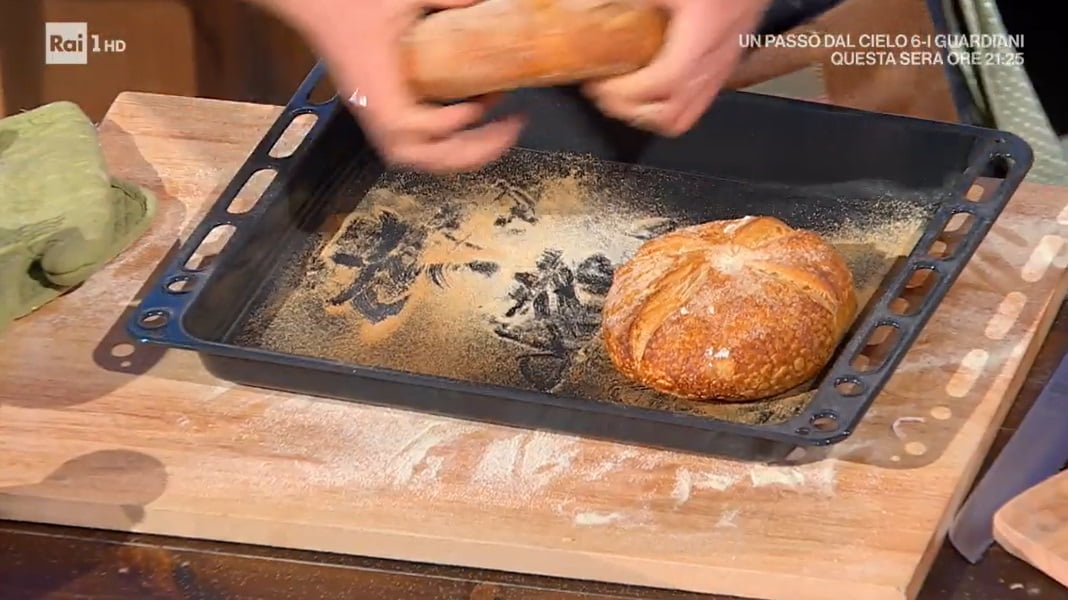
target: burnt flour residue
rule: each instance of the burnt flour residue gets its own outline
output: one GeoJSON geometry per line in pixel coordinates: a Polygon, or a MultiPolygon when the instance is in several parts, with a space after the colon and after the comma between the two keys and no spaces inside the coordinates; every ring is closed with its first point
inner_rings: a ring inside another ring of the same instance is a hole
{"type": "Polygon", "coordinates": [[[587,158],[517,151],[483,172],[441,179],[409,174],[387,174],[361,199],[341,199],[338,208],[303,254],[285,267],[273,292],[242,326],[236,342],[281,352],[381,368],[568,395],[594,401],[620,402],[755,423],[785,419],[801,408],[808,394],[749,404],[694,403],[671,398],[632,386],[614,371],[599,342],[600,311],[615,270],[647,240],[683,225],[750,214],[772,214],[800,226],[819,230],[840,248],[855,272],[862,301],[866,302],[895,260],[910,251],[923,225],[923,204],[885,197],[857,196],[858,200],[843,200],[840,191],[833,194],[765,188],[597,161],[587,158]]]}

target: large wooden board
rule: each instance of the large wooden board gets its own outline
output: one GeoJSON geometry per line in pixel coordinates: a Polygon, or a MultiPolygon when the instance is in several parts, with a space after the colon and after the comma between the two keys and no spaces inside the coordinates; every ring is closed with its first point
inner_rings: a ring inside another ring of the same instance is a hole
{"type": "Polygon", "coordinates": [[[277,113],[272,107],[127,93],[118,99],[99,129],[114,173],[149,186],[161,196],[160,216],[147,236],[86,285],[12,327],[0,346],[0,517],[294,547],[784,600],[822,599],[833,595],[875,600],[913,597],[968,486],[1065,292],[1068,222],[1064,189],[1023,187],[854,437],[830,450],[810,451],[794,464],[774,467],[690,456],[234,386],[210,377],[190,353],[131,347],[121,326],[152,270],[200,218],[277,113]]]}

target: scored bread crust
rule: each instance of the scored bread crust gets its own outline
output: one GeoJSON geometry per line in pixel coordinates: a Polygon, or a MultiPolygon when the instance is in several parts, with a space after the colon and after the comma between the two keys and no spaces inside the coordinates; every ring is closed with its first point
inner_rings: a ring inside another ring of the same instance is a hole
{"type": "Polygon", "coordinates": [[[402,39],[400,49],[402,66],[412,92],[424,100],[449,101],[526,87],[539,87],[567,84],[622,74],[647,66],[663,44],[668,18],[666,11],[643,0],[483,0],[473,5],[434,12],[417,22],[402,39]]]}
{"type": "Polygon", "coordinates": [[[617,269],[602,311],[602,337],[611,361],[623,375],[647,387],[677,397],[694,400],[749,401],[773,396],[794,388],[815,376],[824,366],[856,316],[857,304],[852,275],[843,257],[816,233],[794,229],[774,217],[761,216],[714,222],[679,229],[646,242],[627,263],[617,269]]]}

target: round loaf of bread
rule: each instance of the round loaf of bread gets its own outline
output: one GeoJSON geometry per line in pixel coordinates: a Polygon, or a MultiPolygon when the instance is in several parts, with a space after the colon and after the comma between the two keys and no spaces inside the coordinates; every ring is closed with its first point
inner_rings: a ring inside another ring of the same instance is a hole
{"type": "Polygon", "coordinates": [[[828,361],[858,311],[851,271],[836,249],[814,232],[797,230],[772,217],[747,217],[681,228],[644,243],[632,259],[617,270],[602,312],[602,335],[610,360],[624,376],[646,387],[684,399],[717,401],[752,401],[789,391],[815,376],[828,361]]]}
{"type": "Polygon", "coordinates": [[[526,87],[541,87],[567,84],[626,73],[642,67],[650,62],[662,45],[668,18],[665,11],[642,0],[482,0],[474,5],[435,12],[417,22],[401,42],[401,59],[408,83],[415,94],[425,100],[449,101],[526,87]]]}

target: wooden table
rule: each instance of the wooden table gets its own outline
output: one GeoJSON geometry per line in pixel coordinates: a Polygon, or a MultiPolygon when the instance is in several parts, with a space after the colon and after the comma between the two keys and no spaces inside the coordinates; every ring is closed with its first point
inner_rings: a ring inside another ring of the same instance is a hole
{"type": "MultiPolygon", "coordinates": [[[[138,364],[142,356],[122,347],[121,314],[132,291],[125,288],[140,285],[174,238],[177,229],[186,234],[201,208],[185,206],[175,198],[193,199],[200,204],[226,181],[221,172],[253,140],[262,124],[268,107],[254,107],[243,113],[224,106],[202,111],[201,118],[190,118],[175,100],[130,97],[116,115],[122,117],[108,124],[108,146],[124,161],[119,172],[151,186],[168,196],[156,227],[139,246],[120,259],[79,292],[48,307],[11,331],[16,340],[0,358],[4,376],[0,378],[0,396],[11,404],[1,406],[11,418],[0,423],[7,435],[6,456],[24,452],[24,458],[13,462],[2,472],[8,482],[0,508],[25,520],[81,524],[114,529],[164,532],[193,537],[236,539],[280,546],[323,548],[314,536],[288,518],[294,513],[305,518],[324,519],[319,527],[332,527],[339,519],[352,527],[352,518],[367,518],[351,510],[353,498],[327,495],[337,505],[316,517],[306,496],[315,482],[301,477],[285,482],[291,502],[278,507],[271,518],[282,522],[280,528],[247,510],[254,507],[247,500],[259,485],[277,489],[282,481],[275,475],[268,484],[258,474],[271,459],[309,461],[295,454],[263,456],[255,453],[259,437],[272,435],[272,430],[252,431],[253,437],[235,436],[247,422],[256,423],[254,415],[237,412],[226,418],[209,414],[217,406],[232,406],[234,401],[248,398],[261,409],[274,395],[233,388],[205,375],[191,356],[181,353],[153,357],[148,365],[138,364]],[[35,360],[51,360],[74,366],[78,385],[71,385],[71,374],[32,366],[35,360]],[[208,448],[214,448],[228,460],[249,461],[242,472],[238,463],[216,463],[226,469],[211,471],[208,448]],[[219,486],[221,493],[203,495],[205,484],[196,485],[201,473],[212,479],[210,485],[219,486]],[[160,458],[141,452],[108,452],[105,448],[117,446],[148,449],[160,458]],[[107,375],[97,370],[100,365],[110,365],[118,374],[107,375]],[[152,475],[165,472],[162,465],[167,464],[170,482],[152,475]],[[86,357],[95,345],[100,353],[90,362],[86,357]],[[152,371],[155,376],[137,377],[156,364],[152,371]],[[243,120],[248,131],[232,125],[243,120]],[[129,162],[143,153],[147,159],[129,162]],[[241,136],[231,135],[234,130],[245,131],[241,136]],[[26,343],[16,341],[21,331],[26,343]],[[244,522],[233,518],[243,514],[244,522]],[[221,158],[206,160],[213,154],[221,158]],[[187,392],[196,396],[182,397],[187,392]]],[[[1001,340],[1001,350],[1014,345],[1013,351],[990,365],[999,372],[977,388],[973,380],[962,391],[949,393],[949,376],[983,368],[954,363],[954,355],[965,351],[958,347],[946,347],[941,341],[948,337],[976,336],[976,325],[963,325],[951,317],[930,325],[926,338],[917,343],[937,365],[933,370],[914,363],[911,368],[922,374],[909,385],[888,388],[889,398],[880,405],[881,415],[872,414],[865,424],[866,434],[853,437],[856,462],[842,466],[852,474],[836,507],[841,513],[844,501],[866,515],[858,535],[876,543],[872,556],[893,557],[895,564],[876,584],[882,597],[898,597],[906,585],[913,590],[920,583],[912,570],[932,556],[931,533],[945,519],[943,511],[964,489],[957,490],[958,481],[966,481],[979,463],[979,448],[985,448],[1007,404],[1001,400],[1005,389],[1014,389],[1020,379],[1004,368],[1025,355],[1028,363],[1038,347],[1028,343],[1029,337],[1006,337],[1005,332],[984,335],[991,340],[1001,340]],[[940,445],[929,463],[896,454],[904,440],[896,439],[873,458],[882,462],[865,471],[873,455],[869,443],[879,444],[895,422],[893,411],[885,409],[892,408],[928,412],[939,422],[959,414],[958,426],[966,429],[934,427],[933,431],[952,434],[930,442],[947,444],[944,454],[940,445]],[[883,504],[873,493],[904,494],[909,505],[905,509],[883,504]],[[900,530],[904,534],[896,546],[877,543],[900,530]],[[915,486],[923,466],[938,464],[926,473],[925,485],[915,486]],[[895,524],[878,515],[912,519],[907,523],[895,524]],[[917,469],[911,473],[891,470],[902,467],[917,469]],[[931,383],[947,388],[945,392],[932,388],[931,383]]],[[[946,302],[955,306],[953,314],[980,317],[978,332],[980,337],[993,309],[1005,305],[1006,295],[1021,275],[1020,267],[1028,263],[1022,274],[1027,281],[1044,281],[1044,287],[1036,289],[1004,331],[1042,331],[1049,324],[1046,295],[1057,289],[1063,298],[1063,264],[1036,272],[1027,270],[1034,262],[1027,257],[1045,256],[1046,265],[1053,258],[1034,245],[1038,240],[1057,235],[1056,211],[1050,212],[1052,203],[1060,200],[1059,190],[1033,189],[1020,202],[1014,215],[1005,219],[1024,229],[1017,231],[1007,224],[993,236],[996,250],[987,249],[977,258],[969,276],[961,278],[969,293],[946,302]],[[1001,282],[998,289],[987,287],[992,277],[1001,282]]],[[[823,489],[811,489],[807,499],[802,495],[806,490],[777,490],[750,492],[741,498],[753,509],[767,514],[787,512],[777,517],[785,522],[812,523],[802,535],[821,535],[805,538],[785,538],[780,550],[797,552],[798,539],[807,540],[809,552],[841,551],[843,556],[823,556],[859,578],[867,563],[851,560],[857,555],[824,540],[838,537],[819,528],[825,509],[817,505],[823,489]],[[799,506],[809,506],[808,518],[796,512],[799,506]]],[[[180,558],[172,564],[169,559],[159,562],[160,554],[146,555],[122,552],[125,561],[119,570],[121,576],[134,572],[157,572],[162,566],[168,574],[148,585],[178,585],[194,597],[213,597],[203,586],[216,585],[203,577],[216,578],[190,572],[194,561],[180,558]]],[[[775,548],[770,539],[762,541],[759,527],[751,533],[736,529],[751,540],[737,549],[749,565],[720,567],[722,572],[738,578],[775,548]]],[[[797,588],[786,585],[792,578],[805,581],[807,598],[823,598],[824,588],[834,585],[833,578],[817,573],[810,564],[802,576],[780,575],[775,597],[788,598],[797,588]]],[[[677,503],[664,514],[688,530],[717,514],[690,504],[684,519],[674,516],[682,505],[677,503]]],[[[353,549],[378,549],[347,545],[345,527],[338,527],[331,537],[332,548],[357,554],[353,549]]],[[[218,544],[186,542],[173,542],[188,552],[218,555],[218,544]]],[[[346,420],[356,418],[374,421],[380,418],[375,409],[346,407],[346,420]]],[[[13,559],[11,571],[0,582],[25,582],[27,571],[13,559]]],[[[95,572],[93,552],[78,550],[76,559],[84,562],[75,570],[95,572]]],[[[645,547],[649,552],[679,552],[655,532],[645,537],[657,547],[667,544],[662,550],[645,547]]],[[[308,586],[309,577],[290,573],[300,590],[330,596],[336,595],[308,586]]],[[[360,486],[330,486],[341,493],[376,491],[361,475],[360,486]]],[[[676,469],[668,465],[666,478],[660,474],[656,484],[670,492],[676,469]]],[[[106,544],[122,538],[130,543],[143,538],[130,534],[100,534],[106,544]]],[[[530,581],[544,587],[548,579],[500,577],[494,585],[505,585],[509,581],[530,581]]],[[[493,568],[527,569],[516,553],[508,564],[492,563],[493,568]]],[[[329,404],[300,400],[301,411],[326,410],[329,404]]],[[[281,550],[273,555],[284,557],[288,564],[310,554],[281,550]]],[[[587,576],[581,567],[558,562],[554,565],[571,568],[563,576],[587,576]]],[[[454,584],[456,569],[428,568],[454,584]]],[[[420,511],[403,513],[405,522],[417,517],[424,522],[433,514],[420,511]]],[[[640,583],[657,580],[659,569],[645,569],[640,583]]],[[[584,585],[584,589],[602,590],[620,597],[620,588],[584,585]]],[[[484,585],[475,597],[501,597],[499,593],[484,585]]],[[[354,558],[336,558],[339,565],[353,566],[362,562],[354,558]]],[[[712,509],[721,499],[706,496],[700,503],[712,509]]],[[[626,504],[632,492],[620,492],[613,502],[626,504]]],[[[440,516],[455,515],[455,508],[438,506],[440,516]]],[[[349,442],[352,434],[326,439],[341,444],[349,442]]],[[[583,534],[582,544],[595,543],[600,537],[583,534]]],[[[736,586],[714,591],[749,594],[736,586]]],[[[594,454],[615,451],[594,443],[594,454]]],[[[355,454],[338,446],[339,460],[355,454]]],[[[968,339],[966,348],[977,348],[982,339],[968,339]]],[[[441,597],[450,593],[440,590],[428,592],[428,597],[441,597]]],[[[413,541],[411,529],[403,530],[411,550],[413,541]]],[[[697,459],[672,457],[687,464],[697,459]]],[[[410,529],[411,525],[398,521],[397,527],[410,529]]],[[[665,593],[662,597],[692,597],[665,593]]],[[[229,597],[231,592],[218,592],[216,596],[229,597]]],[[[519,533],[509,525],[508,535],[519,533]]],[[[306,436],[286,438],[305,441],[306,436]]],[[[752,487],[759,487],[754,474],[752,487]]],[[[635,592],[645,598],[649,592],[635,592]]],[[[375,562],[379,569],[387,563],[375,562]]],[[[403,439],[384,441],[404,443],[403,439]]]]}
{"type": "MultiPolygon", "coordinates": [[[[651,600],[730,600],[726,597],[676,593],[646,589],[526,576],[243,545],[0,521],[0,598],[7,600],[45,600],[79,598],[222,600],[256,599],[317,600],[321,598],[364,600],[618,600],[640,598],[651,600]]],[[[917,600],[1009,600],[1013,599],[1068,600],[1068,590],[995,545],[980,564],[968,565],[947,543],[940,554],[917,600]]],[[[1011,435],[1068,348],[1068,305],[1062,307],[987,460],[993,458],[1011,435]]]]}

